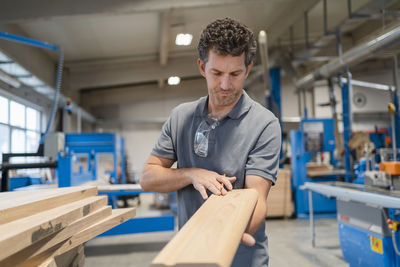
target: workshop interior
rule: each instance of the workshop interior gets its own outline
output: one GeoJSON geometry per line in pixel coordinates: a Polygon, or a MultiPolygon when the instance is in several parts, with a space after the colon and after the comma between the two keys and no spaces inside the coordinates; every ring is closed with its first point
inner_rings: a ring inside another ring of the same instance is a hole
{"type": "MultiPolygon", "coordinates": [[[[266,229],[269,239],[270,266],[378,266],[393,267],[400,266],[400,109],[399,104],[400,0],[225,0],[83,1],[3,0],[0,4],[0,169],[1,175],[0,216],[6,213],[5,206],[48,190],[71,190],[77,186],[95,187],[98,198],[104,198],[113,211],[135,209],[135,214],[91,235],[74,248],[75,266],[149,266],[156,256],[178,231],[177,216],[177,193],[156,193],[142,190],[139,181],[144,166],[172,109],[182,103],[196,100],[207,94],[206,83],[197,66],[197,46],[202,28],[215,19],[229,17],[244,23],[254,32],[257,42],[257,54],[244,88],[248,95],[275,114],[281,126],[282,143],[277,181],[269,193],[266,229]]],[[[0,256],[0,260],[14,260],[11,252],[0,256]]],[[[67,257],[63,248],[57,255],[67,257]]],[[[0,218],[0,233],[3,222],[0,218]]]]}

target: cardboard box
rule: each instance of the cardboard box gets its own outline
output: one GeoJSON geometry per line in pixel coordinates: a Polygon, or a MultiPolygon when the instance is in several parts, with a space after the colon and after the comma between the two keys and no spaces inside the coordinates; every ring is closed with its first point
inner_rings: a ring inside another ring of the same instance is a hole
{"type": "Polygon", "coordinates": [[[276,184],[272,186],[267,199],[267,217],[290,217],[294,210],[292,199],[291,186],[291,171],[286,169],[279,169],[276,184]]]}

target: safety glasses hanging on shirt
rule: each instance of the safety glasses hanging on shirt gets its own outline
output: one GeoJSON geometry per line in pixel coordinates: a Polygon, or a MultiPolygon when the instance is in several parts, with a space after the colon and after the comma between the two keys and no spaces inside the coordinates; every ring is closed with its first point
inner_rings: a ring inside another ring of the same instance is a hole
{"type": "Polygon", "coordinates": [[[211,125],[209,124],[204,120],[199,124],[199,125],[196,131],[194,139],[194,150],[195,154],[201,157],[207,157],[208,153],[208,145],[210,132],[218,126],[219,122],[218,120],[214,121],[211,125]]]}

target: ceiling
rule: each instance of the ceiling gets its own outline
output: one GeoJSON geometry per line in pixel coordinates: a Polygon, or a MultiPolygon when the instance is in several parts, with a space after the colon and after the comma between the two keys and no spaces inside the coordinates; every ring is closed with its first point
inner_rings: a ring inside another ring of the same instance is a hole
{"type": "MultiPolygon", "coordinates": [[[[335,36],[324,33],[324,0],[146,0],[139,1],[125,0],[112,1],[106,0],[52,0],[2,0],[0,12],[0,31],[21,35],[58,45],[64,50],[65,58],[63,93],[80,102],[80,91],[129,86],[139,86],[150,83],[158,84],[158,88],[165,86],[165,80],[170,76],[179,76],[184,80],[199,77],[196,62],[197,53],[196,48],[201,30],[215,18],[232,17],[246,24],[257,34],[261,30],[267,30],[269,53],[279,47],[290,53],[290,65],[300,74],[307,72],[324,62],[321,56],[336,56],[335,36]],[[181,32],[193,33],[193,40],[190,46],[175,46],[175,36],[181,32]],[[304,30],[307,13],[308,33],[304,30]],[[308,34],[308,50],[306,38],[308,34]]],[[[387,0],[326,0],[327,16],[326,33],[334,31],[339,27],[344,33],[342,39],[345,50],[349,48],[375,29],[381,28],[383,23],[398,19],[399,1],[387,0]],[[382,17],[382,9],[395,12],[382,17]],[[349,19],[348,3],[351,3],[352,15],[349,19]],[[355,15],[369,14],[369,18],[355,15]]],[[[57,57],[56,53],[0,40],[0,50],[50,85],[54,83],[54,74],[57,57]]]]}

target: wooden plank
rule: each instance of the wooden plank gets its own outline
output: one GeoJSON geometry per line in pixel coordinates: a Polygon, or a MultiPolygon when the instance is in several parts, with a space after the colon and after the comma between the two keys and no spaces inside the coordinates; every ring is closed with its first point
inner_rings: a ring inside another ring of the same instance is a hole
{"type": "Polygon", "coordinates": [[[69,224],[107,205],[107,196],[94,196],[42,212],[17,220],[4,224],[0,226],[0,261],[28,246],[64,228],[69,224]]]}
{"type": "Polygon", "coordinates": [[[251,189],[231,190],[227,195],[223,196],[212,195],[199,209],[175,236],[154,259],[151,266],[200,266],[213,266],[226,267],[230,266],[243,234],[246,228],[255,207],[258,196],[257,190],[251,189]]]}
{"type": "Polygon", "coordinates": [[[79,252],[80,248],[80,246],[70,250],[65,253],[58,256],[58,257],[46,259],[45,261],[38,265],[38,267],[57,267],[66,266],[64,267],[70,266],[76,257],[79,252]]]}
{"type": "Polygon", "coordinates": [[[343,170],[307,170],[307,176],[310,178],[318,177],[326,175],[338,175],[347,173],[343,170]]]}
{"type": "Polygon", "coordinates": [[[34,191],[39,190],[52,189],[56,189],[58,188],[58,184],[32,184],[34,185],[30,185],[22,187],[15,188],[13,192],[24,191],[34,191]]]}
{"type": "Polygon", "coordinates": [[[66,204],[92,196],[97,195],[97,188],[90,186],[80,186],[78,187],[63,188],[51,189],[47,189],[35,191],[23,192],[22,191],[16,192],[12,192],[0,193],[0,225],[41,212],[66,204]]]}
{"type": "Polygon", "coordinates": [[[135,192],[138,191],[142,191],[140,184],[111,184],[109,185],[97,185],[99,193],[100,192],[107,192],[120,191],[122,190],[127,191],[131,191],[135,192]]]}
{"type": "Polygon", "coordinates": [[[22,263],[16,266],[36,266],[48,259],[56,257],[76,247],[106,231],[126,221],[135,216],[136,212],[136,208],[124,208],[122,209],[118,209],[112,210],[112,215],[98,222],[75,234],[70,238],[58,244],[52,248],[22,263]]]}
{"type": "Polygon", "coordinates": [[[84,260],[84,250],[83,245],[80,245],[58,256],[53,258],[53,257],[47,259],[41,263],[36,266],[38,267],[79,267],[83,266],[84,260]]]}
{"type": "MultiPolygon", "coordinates": [[[[85,258],[84,249],[83,245],[80,245],[78,251],[78,252],[76,256],[73,260],[69,266],[74,267],[80,267],[84,266],[85,258]]],[[[57,265],[60,266],[66,266],[64,265],[57,265]]],[[[56,258],[57,259],[59,256],[56,257],[56,258]]]]}
{"type": "Polygon", "coordinates": [[[63,241],[69,238],[73,235],[83,230],[89,226],[87,225],[91,225],[106,218],[112,214],[111,207],[109,206],[105,206],[96,211],[91,213],[84,217],[73,222],[60,231],[56,232],[41,240],[21,250],[5,259],[0,262],[0,266],[14,266],[49,249],[63,241]]]}
{"type": "Polygon", "coordinates": [[[43,262],[36,266],[39,267],[58,267],[56,263],[54,258],[50,258],[48,259],[47,259],[43,262]]]}

